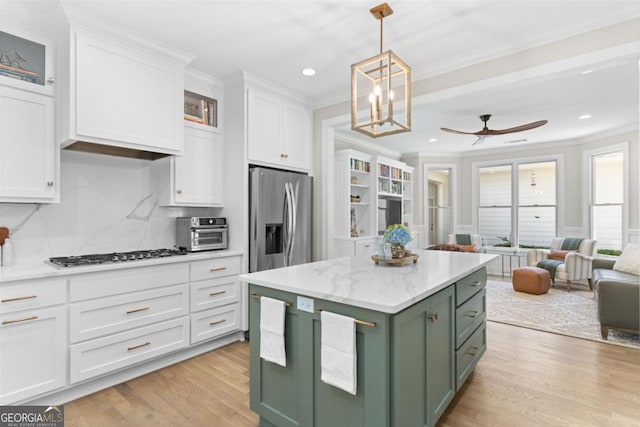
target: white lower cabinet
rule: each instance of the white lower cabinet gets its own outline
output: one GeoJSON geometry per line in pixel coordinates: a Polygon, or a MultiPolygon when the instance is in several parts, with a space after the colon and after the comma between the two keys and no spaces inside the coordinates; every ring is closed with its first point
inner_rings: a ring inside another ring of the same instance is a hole
{"type": "Polygon", "coordinates": [[[65,386],[67,374],[67,361],[66,357],[67,345],[66,279],[25,280],[16,285],[0,287],[0,405],[11,404],[32,396],[40,395],[65,386]]]}
{"type": "Polygon", "coordinates": [[[189,311],[189,288],[187,284],[144,291],[70,304],[70,342],[76,342],[145,325],[170,319],[175,317],[187,315],[189,311]]]}
{"type": "Polygon", "coordinates": [[[240,320],[242,311],[240,302],[241,298],[240,283],[236,277],[241,271],[241,256],[195,262],[191,264],[191,340],[192,344],[240,330],[241,326],[240,320]]]}
{"type": "Polygon", "coordinates": [[[191,314],[191,344],[220,336],[240,329],[240,308],[239,303],[236,303],[205,311],[191,314]]]}
{"type": "Polygon", "coordinates": [[[189,343],[189,318],[185,316],[180,318],[116,334],[70,346],[70,383],[74,383],[84,380],[141,362],[186,347],[189,343]]]}
{"type": "Polygon", "coordinates": [[[186,256],[184,261],[85,273],[71,273],[65,277],[0,283],[0,405],[70,400],[150,371],[235,341],[242,339],[241,324],[243,309],[240,282],[236,279],[242,268],[242,255],[230,255],[192,261],[186,256]]]}

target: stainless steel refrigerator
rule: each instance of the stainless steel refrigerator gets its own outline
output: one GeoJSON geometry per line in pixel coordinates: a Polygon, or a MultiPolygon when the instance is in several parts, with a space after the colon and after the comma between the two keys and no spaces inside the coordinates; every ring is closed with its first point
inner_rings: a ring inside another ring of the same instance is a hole
{"type": "Polygon", "coordinates": [[[249,173],[249,218],[250,222],[249,249],[249,272],[259,271],[311,262],[312,254],[312,177],[305,174],[259,167],[251,167],[249,173]]]}

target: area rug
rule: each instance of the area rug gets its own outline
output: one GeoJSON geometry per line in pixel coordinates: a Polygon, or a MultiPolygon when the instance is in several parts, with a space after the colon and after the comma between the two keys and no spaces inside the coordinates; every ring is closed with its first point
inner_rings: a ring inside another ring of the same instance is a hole
{"type": "Polygon", "coordinates": [[[547,294],[535,295],[514,291],[510,282],[489,280],[486,287],[487,291],[487,320],[507,324],[616,345],[640,349],[640,335],[617,331],[610,329],[608,340],[603,340],[601,336],[600,325],[597,319],[596,304],[593,294],[587,287],[573,287],[569,293],[562,283],[552,287],[547,294]]]}

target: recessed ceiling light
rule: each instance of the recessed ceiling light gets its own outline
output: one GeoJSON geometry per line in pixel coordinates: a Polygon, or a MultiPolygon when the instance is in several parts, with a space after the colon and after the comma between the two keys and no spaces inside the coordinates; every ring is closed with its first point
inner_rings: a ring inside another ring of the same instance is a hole
{"type": "Polygon", "coordinates": [[[591,69],[588,69],[583,71],[582,70],[581,74],[584,75],[592,73],[595,70],[591,69]]]}
{"type": "Polygon", "coordinates": [[[436,142],[439,141],[435,138],[432,138],[428,141],[431,142],[436,142]]]}
{"type": "Polygon", "coordinates": [[[305,76],[313,76],[316,74],[316,70],[312,68],[305,68],[302,70],[302,74],[305,76]]]}
{"type": "Polygon", "coordinates": [[[581,121],[582,120],[588,119],[592,117],[590,114],[585,114],[578,117],[581,121]]]}

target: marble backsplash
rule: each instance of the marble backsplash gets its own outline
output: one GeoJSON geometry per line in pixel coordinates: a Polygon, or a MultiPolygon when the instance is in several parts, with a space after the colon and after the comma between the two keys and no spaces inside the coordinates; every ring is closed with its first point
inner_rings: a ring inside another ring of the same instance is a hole
{"type": "Polygon", "coordinates": [[[175,246],[175,218],[181,216],[220,216],[222,210],[217,208],[158,207],[156,187],[149,161],[61,150],[61,191],[59,204],[36,204],[0,203],[0,226],[8,226],[14,247],[15,265],[24,265],[41,263],[51,257],[158,248],[169,248],[175,246]]]}

